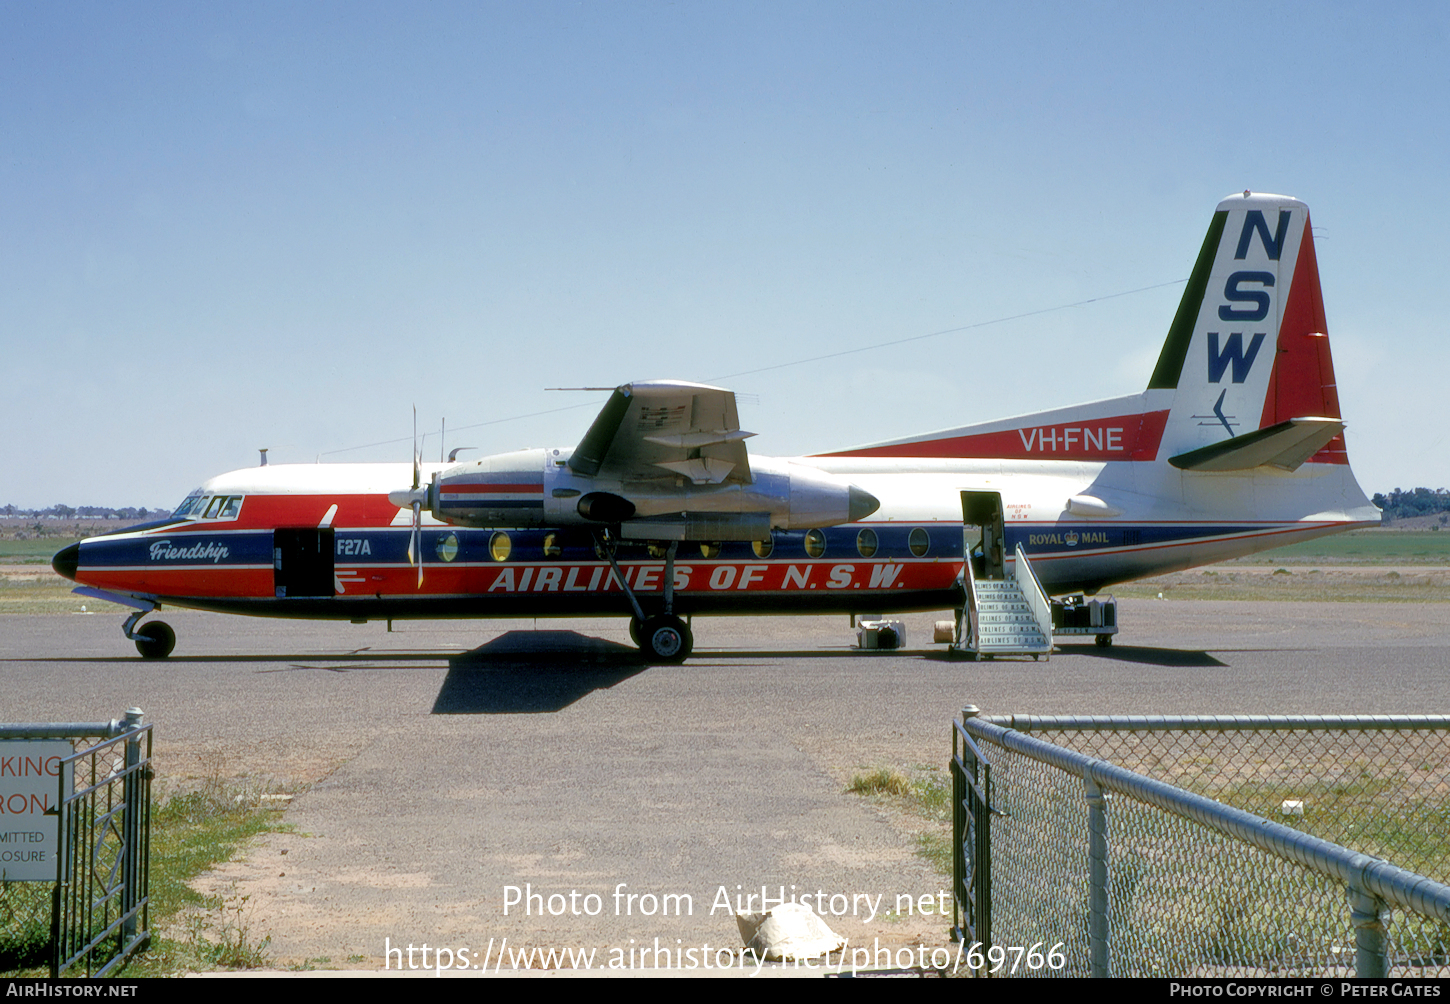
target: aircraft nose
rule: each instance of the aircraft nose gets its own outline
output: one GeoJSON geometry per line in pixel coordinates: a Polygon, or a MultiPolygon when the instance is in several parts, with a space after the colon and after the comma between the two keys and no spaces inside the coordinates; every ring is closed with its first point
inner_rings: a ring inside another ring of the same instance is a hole
{"type": "Polygon", "coordinates": [[[79,561],[79,542],[68,546],[57,553],[52,560],[52,566],[55,572],[75,582],[79,561]]]}
{"type": "Polygon", "coordinates": [[[849,521],[858,521],[875,512],[880,506],[880,501],[870,493],[852,485],[849,489],[848,501],[849,521]]]}

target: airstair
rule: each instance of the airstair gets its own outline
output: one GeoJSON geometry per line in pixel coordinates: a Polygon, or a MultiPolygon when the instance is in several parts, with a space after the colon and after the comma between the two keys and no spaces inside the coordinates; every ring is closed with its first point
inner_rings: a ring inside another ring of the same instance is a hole
{"type": "Polygon", "coordinates": [[[963,566],[963,581],[966,603],[958,614],[957,640],[953,647],[974,657],[985,657],[1030,655],[1034,658],[1049,656],[1053,646],[1052,616],[1050,603],[1020,545],[1016,547],[1014,564],[1002,578],[976,578],[969,555],[963,566]]]}

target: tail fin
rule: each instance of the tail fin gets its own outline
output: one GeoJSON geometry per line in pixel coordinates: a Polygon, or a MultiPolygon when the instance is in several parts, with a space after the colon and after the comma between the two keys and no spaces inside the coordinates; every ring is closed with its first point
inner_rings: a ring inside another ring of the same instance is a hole
{"type": "Polygon", "coordinates": [[[1272,467],[1291,472],[1306,462],[1348,464],[1307,206],[1293,198],[1244,192],[1219,203],[1146,392],[839,451],[825,456],[1161,461],[1194,471],[1225,471],[1272,467]]]}
{"type": "Polygon", "coordinates": [[[1293,198],[1247,192],[1224,199],[1218,206],[1148,388],[1149,398],[1173,394],[1157,456],[1181,468],[1210,471],[1270,466],[1292,471],[1305,462],[1347,464],[1308,207],[1293,198]]]}

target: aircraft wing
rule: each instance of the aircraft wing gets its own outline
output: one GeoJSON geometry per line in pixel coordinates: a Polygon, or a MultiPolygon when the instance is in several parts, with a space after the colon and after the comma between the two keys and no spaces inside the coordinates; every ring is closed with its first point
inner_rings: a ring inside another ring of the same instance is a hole
{"type": "Polygon", "coordinates": [[[752,483],[753,479],[743,440],[755,434],[740,430],[734,392],[717,387],[677,381],[652,381],[627,384],[617,387],[568,460],[568,466],[577,474],[632,481],[677,476],[688,478],[695,484],[752,483]]]}

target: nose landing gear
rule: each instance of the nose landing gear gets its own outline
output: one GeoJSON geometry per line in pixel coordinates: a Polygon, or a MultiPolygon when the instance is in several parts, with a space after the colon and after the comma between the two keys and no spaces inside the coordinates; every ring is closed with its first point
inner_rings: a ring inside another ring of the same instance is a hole
{"type": "Polygon", "coordinates": [[[144,659],[163,659],[170,655],[175,646],[176,637],[173,629],[163,621],[153,621],[148,623],[138,632],[133,637],[138,651],[144,659]]]}
{"type": "Polygon", "coordinates": [[[151,621],[136,631],[136,623],[157,606],[153,604],[138,610],[127,618],[123,626],[123,632],[127,638],[133,640],[141,657],[149,660],[167,658],[175,648],[176,638],[174,630],[165,622],[151,621]]]}

